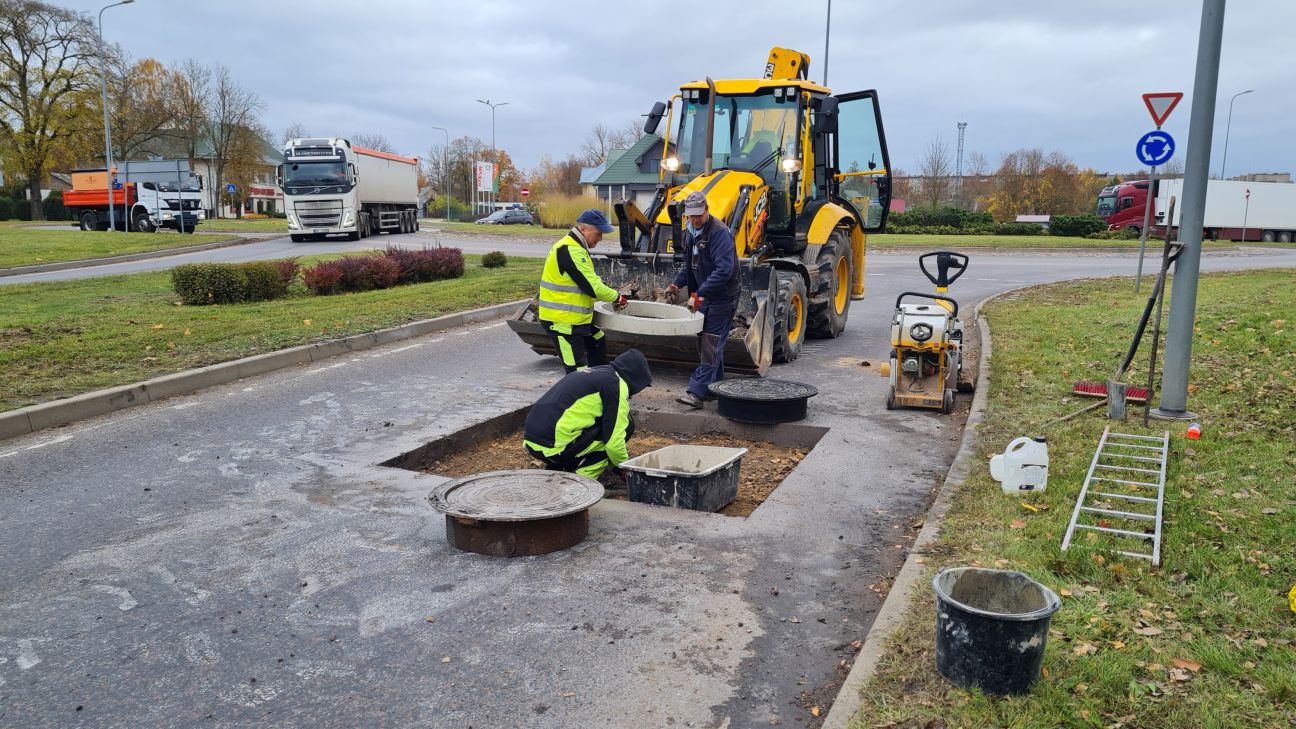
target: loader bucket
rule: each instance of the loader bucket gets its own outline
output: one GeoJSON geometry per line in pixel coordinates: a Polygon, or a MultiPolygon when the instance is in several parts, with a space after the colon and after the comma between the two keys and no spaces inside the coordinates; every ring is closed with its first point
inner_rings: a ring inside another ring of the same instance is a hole
{"type": "MultiPolygon", "coordinates": [[[[774,300],[770,285],[777,285],[768,266],[753,266],[750,260],[740,260],[740,292],[732,329],[724,351],[725,372],[765,375],[772,361],[773,334],[766,303],[774,300]]],[[[596,253],[591,256],[594,268],[604,283],[633,299],[654,300],[657,293],[671,283],[680,265],[670,256],[638,253],[603,255],[596,253]]],[[[640,349],[650,362],[692,368],[699,364],[696,335],[655,336],[604,330],[610,357],[632,348],[640,349]]],[[[510,328],[538,354],[555,354],[552,341],[536,317],[537,301],[533,301],[507,322],[510,328]]]]}

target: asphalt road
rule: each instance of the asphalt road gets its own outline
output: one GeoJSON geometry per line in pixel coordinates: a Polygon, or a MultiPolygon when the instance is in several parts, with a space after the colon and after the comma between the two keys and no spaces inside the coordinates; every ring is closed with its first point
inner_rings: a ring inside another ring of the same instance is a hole
{"type": "MultiPolygon", "coordinates": [[[[0,443],[0,726],[72,726],[665,727],[816,726],[809,707],[827,708],[877,608],[961,436],[959,419],[928,411],[884,411],[884,380],[860,361],[884,355],[891,308],[898,291],[930,289],[908,254],[869,255],[867,298],[853,305],[848,330],[837,340],[808,343],[802,358],[771,373],[818,386],[807,425],[827,429],[819,443],[765,504],[745,520],[606,500],[592,508],[590,537],[574,549],[538,557],[505,560],[457,552],[446,544],[443,521],[423,501],[439,478],[376,465],[431,440],[531,403],[559,374],[554,360],[533,355],[499,320],[282,371],[0,443]]],[[[966,306],[995,292],[1039,281],[1134,273],[1133,256],[1106,254],[1030,256],[975,254],[967,274],[951,291],[966,306]]],[[[1296,252],[1207,254],[1204,270],[1296,266],[1296,252]]],[[[687,373],[661,370],[636,407],[671,412],[687,373]]]]}

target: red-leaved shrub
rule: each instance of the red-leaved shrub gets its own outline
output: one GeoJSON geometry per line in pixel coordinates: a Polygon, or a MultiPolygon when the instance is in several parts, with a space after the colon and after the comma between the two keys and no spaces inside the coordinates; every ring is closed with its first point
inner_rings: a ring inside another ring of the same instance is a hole
{"type": "Polygon", "coordinates": [[[384,251],[384,256],[398,263],[400,267],[400,283],[427,282],[440,279],[461,277],[464,272],[464,262],[461,250],[456,248],[425,248],[421,250],[409,250],[390,246],[384,251]]]}
{"type": "Polygon", "coordinates": [[[325,261],[303,270],[303,278],[305,287],[317,295],[329,295],[338,291],[343,272],[337,261],[325,261]]]}
{"type": "Polygon", "coordinates": [[[299,273],[300,265],[296,258],[287,258],[283,259],[278,259],[271,262],[275,265],[282,284],[286,287],[293,283],[299,273]]]}

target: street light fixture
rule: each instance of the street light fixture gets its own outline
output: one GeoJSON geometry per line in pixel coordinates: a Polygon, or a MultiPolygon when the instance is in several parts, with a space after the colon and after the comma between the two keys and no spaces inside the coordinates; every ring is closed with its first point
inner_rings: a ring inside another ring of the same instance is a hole
{"type": "MultiPolygon", "coordinates": [[[[492,164],[498,167],[498,162],[495,141],[495,111],[497,107],[506,105],[510,102],[502,102],[492,103],[489,99],[483,100],[479,99],[478,102],[486,105],[491,108],[492,128],[492,143],[491,147],[492,153],[492,164]]],[[[494,194],[494,184],[495,180],[493,178],[491,188],[492,186],[491,212],[494,212],[494,205],[495,201],[494,194]]]]}
{"type": "Polygon", "coordinates": [[[1233,103],[1238,96],[1251,93],[1255,90],[1246,90],[1235,94],[1230,101],[1228,120],[1226,127],[1225,143],[1221,165],[1220,180],[1225,179],[1224,175],[1227,156],[1229,133],[1231,126],[1231,119],[1233,107],[1233,103]]]}
{"type": "Polygon", "coordinates": [[[450,222],[450,196],[451,192],[450,181],[450,175],[448,165],[448,155],[449,137],[447,128],[432,125],[432,129],[439,130],[443,132],[445,136],[445,145],[443,149],[443,175],[445,176],[446,188],[446,223],[450,222]]]}
{"type": "Polygon", "coordinates": [[[112,163],[112,150],[109,119],[107,87],[107,77],[108,69],[102,31],[102,20],[103,12],[110,8],[133,3],[136,0],[121,0],[100,9],[98,16],[98,37],[101,62],[101,82],[105,137],[106,174],[108,181],[109,217],[110,231],[116,231],[112,163]]]}

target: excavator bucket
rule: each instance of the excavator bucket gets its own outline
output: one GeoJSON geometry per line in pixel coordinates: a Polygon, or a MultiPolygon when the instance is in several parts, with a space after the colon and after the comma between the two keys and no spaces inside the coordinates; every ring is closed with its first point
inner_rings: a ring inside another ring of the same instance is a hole
{"type": "MultiPolygon", "coordinates": [[[[731,331],[724,352],[725,373],[742,373],[764,376],[772,361],[773,334],[771,313],[777,284],[769,266],[754,266],[748,261],[740,261],[740,293],[731,331]]],[[[601,255],[596,252],[591,256],[594,268],[604,283],[632,299],[653,300],[672,282],[681,264],[668,254],[624,253],[601,255]]],[[[631,348],[640,349],[650,362],[693,368],[698,365],[697,338],[693,335],[655,336],[604,330],[610,357],[631,348]]],[[[508,321],[510,328],[538,354],[556,354],[552,340],[537,319],[536,301],[534,300],[508,321]]]]}

